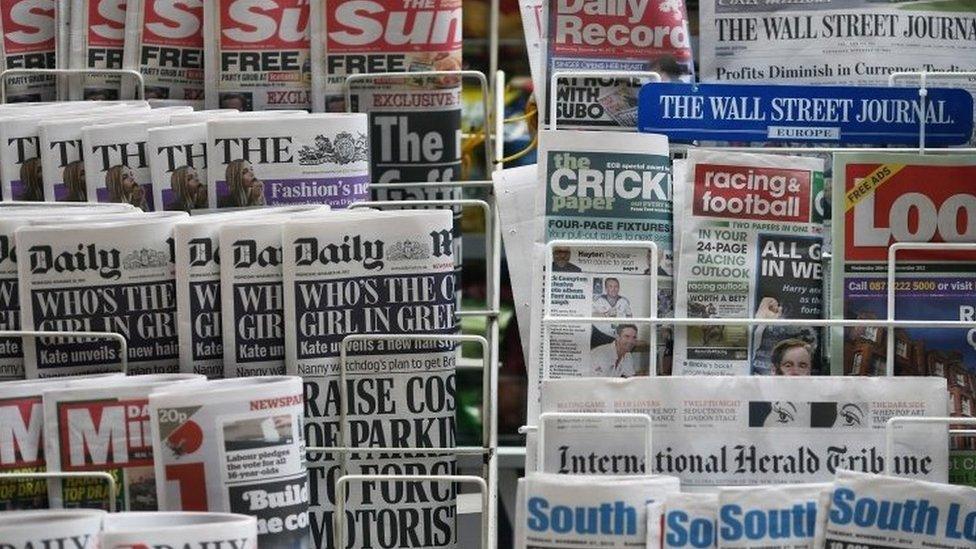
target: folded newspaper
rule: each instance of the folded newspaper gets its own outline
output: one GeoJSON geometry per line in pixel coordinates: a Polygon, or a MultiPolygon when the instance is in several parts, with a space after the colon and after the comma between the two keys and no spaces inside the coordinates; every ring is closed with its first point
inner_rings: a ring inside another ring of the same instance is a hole
{"type": "Polygon", "coordinates": [[[663,476],[647,476],[624,478],[589,476],[572,476],[531,473],[519,480],[516,506],[515,549],[585,549],[594,547],[619,548],[645,547],[647,543],[647,506],[649,502],[662,500],[680,491],[678,478],[663,476]]]}
{"type": "MultiPolygon", "coordinates": [[[[188,549],[201,548],[256,549],[258,545],[257,525],[255,518],[239,514],[221,513],[114,513],[105,515],[101,549],[188,549]]],[[[275,548],[262,542],[261,547],[275,548]]]]}
{"type": "MultiPolygon", "coordinates": [[[[678,284],[675,290],[675,309],[677,317],[708,318],[814,319],[824,317],[823,272],[822,254],[823,248],[824,192],[823,163],[821,159],[692,149],[680,172],[684,177],[674,185],[681,196],[680,242],[678,284]]],[[[821,329],[804,327],[768,326],[749,327],[707,325],[704,320],[702,326],[678,327],[675,331],[674,358],[676,375],[806,375],[827,373],[821,363],[822,342],[821,329]]]]}
{"type": "Polygon", "coordinates": [[[806,484],[721,488],[718,492],[718,533],[717,548],[722,549],[748,549],[759,547],[770,549],[815,549],[814,538],[818,521],[820,494],[830,486],[829,482],[806,484]]]}
{"type": "Polygon", "coordinates": [[[688,548],[701,549],[717,547],[716,541],[717,537],[718,493],[687,493],[669,494],[662,502],[657,502],[648,508],[648,538],[647,549],[679,549],[688,548]]]}
{"type": "MultiPolygon", "coordinates": [[[[151,99],[178,100],[198,108],[203,106],[204,88],[203,2],[168,1],[126,1],[125,6],[126,14],[123,64],[125,68],[137,70],[143,75],[145,86],[145,97],[151,99]]],[[[135,86],[127,81],[122,90],[123,97],[134,97],[135,86]]]]}
{"type": "MultiPolygon", "coordinates": [[[[347,474],[455,474],[455,457],[450,454],[389,454],[368,452],[368,448],[449,448],[456,445],[455,344],[436,339],[439,334],[453,334],[457,326],[450,210],[418,210],[377,212],[339,212],[318,220],[292,220],[283,231],[286,363],[289,373],[304,377],[307,443],[311,446],[364,448],[364,452],[351,454],[311,453],[308,460],[317,498],[310,503],[313,546],[331,547],[337,466],[347,474]],[[347,335],[372,334],[383,337],[349,343],[345,374],[340,373],[341,348],[347,335]],[[397,335],[431,336],[430,340],[414,341],[396,339],[397,335]]],[[[367,482],[350,485],[346,531],[351,547],[368,547],[377,538],[392,546],[455,547],[455,489],[448,483],[412,483],[400,486],[367,482]]]]}
{"type": "MultiPolygon", "coordinates": [[[[65,32],[69,38],[67,57],[68,69],[122,69],[125,40],[125,26],[126,20],[125,3],[117,0],[69,0],[61,7],[66,7],[71,28],[65,32]]],[[[120,98],[120,76],[101,73],[71,77],[69,85],[69,99],[74,100],[116,100],[120,98]]],[[[131,85],[132,77],[126,79],[126,84],[131,85]]]]}
{"type": "Polygon", "coordinates": [[[839,471],[830,496],[827,520],[821,523],[817,533],[818,546],[833,549],[917,549],[937,547],[943,549],[970,549],[976,545],[976,488],[941,484],[897,477],[839,471]]]}
{"type": "Polygon", "coordinates": [[[189,374],[159,374],[108,378],[106,383],[49,390],[43,393],[45,454],[48,471],[105,471],[115,477],[119,492],[112,495],[106,482],[99,479],[81,478],[50,480],[47,487],[52,508],[98,508],[107,510],[109,497],[116,497],[117,509],[153,511],[157,509],[156,482],[154,476],[154,450],[150,427],[148,395],[155,390],[169,385],[185,388],[205,382],[205,377],[189,374]]]}
{"type": "Polygon", "coordinates": [[[45,510],[41,511],[29,511],[7,512],[0,514],[0,530],[4,535],[1,547],[5,549],[33,549],[39,547],[67,547],[69,543],[74,549],[99,549],[104,513],[96,510],[45,510]]]}
{"type": "Polygon", "coordinates": [[[150,393],[148,406],[155,452],[155,488],[159,496],[159,509],[166,511],[216,511],[254,516],[257,520],[258,542],[262,548],[309,549],[308,507],[309,503],[309,477],[305,464],[302,382],[298,377],[267,377],[221,380],[190,386],[169,386],[150,393]]]}

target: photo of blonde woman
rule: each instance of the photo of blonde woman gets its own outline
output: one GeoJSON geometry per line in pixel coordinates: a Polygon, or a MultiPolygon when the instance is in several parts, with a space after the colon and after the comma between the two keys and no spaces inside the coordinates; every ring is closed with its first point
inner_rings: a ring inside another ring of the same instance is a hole
{"type": "Polygon", "coordinates": [[[133,170],[127,166],[123,165],[117,165],[112,167],[106,172],[105,179],[106,187],[109,193],[109,201],[115,203],[127,203],[144,210],[147,210],[146,193],[142,186],[136,180],[133,170]]]}
{"type": "Polygon", "coordinates": [[[218,201],[218,207],[234,207],[257,206],[265,205],[263,182],[257,178],[249,161],[238,159],[230,162],[226,167],[225,176],[228,188],[228,195],[221,197],[218,201]]]}
{"type": "Polygon", "coordinates": [[[185,165],[174,170],[171,175],[170,182],[174,197],[173,201],[165,205],[165,209],[171,211],[189,211],[193,209],[206,208],[208,199],[206,185],[201,182],[197,170],[191,166],[185,165]]]}
{"type": "Polygon", "coordinates": [[[42,167],[40,158],[35,157],[24,161],[21,165],[20,170],[20,179],[23,186],[23,191],[18,199],[24,201],[43,201],[42,167]]]}
{"type": "Polygon", "coordinates": [[[87,192],[86,187],[84,161],[79,160],[70,163],[65,166],[63,170],[63,178],[64,184],[67,190],[67,195],[64,201],[73,202],[87,202],[87,192]]]}

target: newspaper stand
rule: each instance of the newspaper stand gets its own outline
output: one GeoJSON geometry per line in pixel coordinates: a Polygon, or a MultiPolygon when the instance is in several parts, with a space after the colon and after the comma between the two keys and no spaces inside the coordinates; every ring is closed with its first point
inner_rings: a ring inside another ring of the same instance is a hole
{"type": "MultiPolygon", "coordinates": [[[[145,81],[143,76],[138,70],[130,69],[100,69],[96,68],[76,69],[34,69],[12,68],[0,72],[0,104],[7,104],[7,79],[12,76],[29,75],[71,76],[90,75],[114,75],[127,76],[135,78],[137,82],[137,99],[145,99],[145,81]]],[[[58,96],[60,99],[60,92],[58,96]]]]}

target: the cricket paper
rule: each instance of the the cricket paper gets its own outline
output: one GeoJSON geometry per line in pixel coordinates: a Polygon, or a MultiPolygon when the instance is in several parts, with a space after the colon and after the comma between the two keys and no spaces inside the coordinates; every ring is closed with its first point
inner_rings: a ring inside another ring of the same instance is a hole
{"type": "MultiPolygon", "coordinates": [[[[932,377],[895,377],[891,378],[723,376],[675,377],[620,379],[572,379],[547,381],[543,386],[542,412],[614,412],[647,414],[653,421],[653,461],[648,472],[679,476],[685,490],[694,491],[726,486],[830,481],[839,468],[881,473],[885,466],[885,423],[896,416],[944,416],[947,403],[946,380],[932,377]]],[[[906,426],[895,433],[893,471],[900,475],[941,482],[948,480],[948,453],[945,428],[928,424],[923,427],[906,426]]],[[[622,453],[643,454],[643,447],[619,446],[600,450],[593,459],[622,453]]],[[[527,470],[535,470],[536,436],[527,440],[527,470]]],[[[547,454],[560,451],[549,446],[540,450],[547,454]]]]}
{"type": "MultiPolygon", "coordinates": [[[[156,483],[154,476],[154,454],[147,397],[152,391],[170,385],[186,388],[205,382],[205,377],[188,374],[157,374],[108,378],[105,383],[49,390],[43,393],[44,447],[48,471],[104,471],[113,475],[119,490],[116,496],[117,509],[155,511],[157,507],[156,483]]],[[[108,509],[109,488],[105,480],[84,478],[50,480],[47,486],[52,508],[91,508],[108,509]]]]}
{"type": "MultiPolygon", "coordinates": [[[[681,182],[676,181],[676,193],[682,194],[681,236],[674,308],[678,317],[709,318],[814,319],[824,317],[823,274],[823,237],[824,199],[823,160],[811,158],[692,149],[688,154],[681,182]]],[[[678,375],[806,375],[827,373],[820,362],[821,332],[818,328],[775,326],[715,326],[704,320],[701,326],[675,328],[674,373],[678,375]]]]}
{"type": "MultiPolygon", "coordinates": [[[[2,38],[0,45],[0,71],[15,69],[54,69],[56,65],[56,43],[58,34],[55,25],[55,17],[54,2],[50,0],[4,0],[0,5],[0,34],[2,38]]],[[[25,74],[16,76],[8,75],[6,79],[6,102],[29,102],[52,101],[58,96],[54,77],[49,75],[25,74]]]]}
{"type": "MultiPolygon", "coordinates": [[[[149,99],[179,101],[184,104],[202,107],[204,96],[204,63],[203,20],[204,0],[126,0],[125,5],[126,13],[123,67],[138,70],[145,80],[145,97],[149,99]]],[[[126,82],[122,89],[123,97],[135,97],[135,84],[126,82]]]]}
{"type": "Polygon", "coordinates": [[[830,487],[830,483],[812,483],[810,484],[780,485],[722,488],[718,492],[718,538],[717,545],[719,549],[749,549],[757,547],[772,549],[814,549],[814,538],[820,510],[818,504],[821,493],[830,487]]]}
{"type": "MultiPolygon", "coordinates": [[[[142,548],[165,549],[217,548],[240,549],[255,549],[259,547],[254,518],[238,514],[220,513],[193,513],[132,512],[108,514],[105,518],[101,549],[123,549],[142,548]]],[[[265,545],[262,541],[261,548],[275,549],[274,545],[265,545]]]]}
{"type": "Polygon", "coordinates": [[[213,381],[189,387],[164,387],[149,395],[149,407],[155,452],[155,477],[160,509],[167,511],[215,511],[256,516],[258,539],[261,549],[309,549],[308,529],[309,481],[305,463],[305,445],[303,429],[302,382],[299,377],[265,377],[213,381]]]}
{"type": "MultiPolygon", "coordinates": [[[[283,231],[286,363],[290,374],[300,374],[305,380],[305,423],[308,446],[364,448],[362,453],[310,453],[309,462],[313,494],[310,522],[314,547],[332,547],[336,480],[343,474],[407,474],[452,475],[457,471],[453,454],[371,454],[367,448],[449,448],[456,445],[455,344],[435,338],[439,335],[457,331],[451,213],[448,209],[375,212],[340,212],[318,220],[294,220],[287,223],[283,231]],[[344,388],[340,371],[341,346],[346,336],[357,334],[390,336],[349,343],[344,388]],[[432,340],[412,341],[394,339],[398,335],[432,335],[432,340]],[[347,428],[339,424],[344,410],[347,428]]],[[[348,538],[352,547],[367,547],[377,543],[425,548],[457,547],[455,489],[450,483],[416,482],[401,484],[367,482],[350,484],[346,521],[348,538]]]]}
{"type": "Polygon", "coordinates": [[[515,549],[583,549],[593,547],[620,548],[645,547],[647,543],[647,506],[649,502],[662,500],[680,491],[678,478],[663,476],[644,476],[628,478],[610,478],[595,476],[572,476],[531,473],[519,481],[516,504],[515,549]]]}
{"type": "Polygon", "coordinates": [[[528,367],[529,385],[529,419],[537,416],[539,382],[548,378],[585,377],[626,377],[649,374],[650,353],[656,353],[657,364],[666,372],[670,365],[670,329],[657,329],[658,348],[650,349],[651,326],[629,322],[628,317],[651,317],[651,286],[654,276],[658,276],[657,316],[671,316],[672,254],[672,191],[667,138],[653,134],[606,134],[595,140],[589,131],[540,131],[539,181],[536,188],[536,235],[531,264],[532,274],[532,314],[528,367]],[[545,362],[543,314],[545,269],[552,270],[551,316],[604,316],[608,321],[595,324],[563,323],[550,325],[549,360],[545,362]],[[633,247],[568,246],[554,248],[552,265],[546,265],[545,243],[554,240],[619,240],[636,241],[633,247]],[[642,241],[653,241],[657,247],[657,273],[650,273],[653,253],[642,241]]]}
{"type": "Polygon", "coordinates": [[[29,511],[8,512],[0,514],[0,532],[4,533],[0,546],[4,549],[34,549],[38,547],[71,547],[75,549],[99,549],[104,512],[95,510],[41,510],[29,511]]]}

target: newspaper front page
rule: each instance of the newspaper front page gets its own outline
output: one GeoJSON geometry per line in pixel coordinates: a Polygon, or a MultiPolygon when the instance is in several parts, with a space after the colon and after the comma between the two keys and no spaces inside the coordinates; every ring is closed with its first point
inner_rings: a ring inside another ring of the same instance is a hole
{"type": "MultiPolygon", "coordinates": [[[[885,422],[895,416],[944,416],[947,403],[945,380],[930,377],[866,378],[729,377],[725,376],[636,378],[627,380],[583,379],[547,381],[543,387],[542,412],[615,412],[648,414],[653,420],[653,462],[648,472],[679,476],[686,491],[707,490],[722,486],[830,481],[839,468],[881,473],[884,469],[885,422]]],[[[948,454],[945,429],[928,425],[900,430],[894,440],[895,473],[938,482],[947,482],[948,454]]],[[[532,436],[527,442],[527,471],[535,467],[536,438],[532,436]]],[[[612,453],[641,453],[645,450],[634,445],[614,447],[612,453]]],[[[554,447],[540,449],[547,454],[559,451],[554,447]]]]}
{"type": "MultiPolygon", "coordinates": [[[[822,159],[702,150],[690,150],[677,188],[686,212],[681,221],[678,285],[675,291],[675,308],[677,317],[714,318],[817,319],[824,317],[822,249],[825,188],[822,159]]],[[[711,326],[704,320],[701,326],[675,328],[675,375],[806,375],[826,373],[819,360],[822,346],[821,329],[777,326],[711,326]]]]}
{"type": "Polygon", "coordinates": [[[678,478],[662,476],[644,476],[629,478],[574,477],[536,473],[531,473],[518,481],[515,534],[515,549],[583,549],[598,547],[617,549],[645,547],[648,541],[647,518],[647,503],[662,500],[680,492],[678,478]]]}
{"type": "MultiPolygon", "coordinates": [[[[204,98],[204,63],[203,20],[204,0],[128,0],[126,4],[126,17],[124,59],[125,68],[138,70],[145,79],[145,99],[179,100],[196,107],[202,107],[204,98]]],[[[124,97],[135,97],[135,87],[127,82],[122,91],[124,97]]]]}
{"type": "Polygon", "coordinates": [[[101,547],[100,540],[104,513],[91,510],[83,512],[75,511],[27,511],[4,513],[0,516],[0,529],[4,534],[5,549],[31,549],[39,547],[63,546],[68,543],[76,549],[97,549],[101,547]]]}
{"type": "Polygon", "coordinates": [[[823,512],[819,507],[821,492],[830,487],[830,482],[805,484],[723,488],[718,491],[718,535],[717,548],[722,549],[748,549],[759,547],[770,549],[815,549],[814,541],[819,513],[823,512]]]}
{"type": "MultiPolygon", "coordinates": [[[[49,330],[110,332],[122,334],[128,342],[128,365],[130,374],[178,372],[178,339],[176,317],[175,275],[171,244],[173,225],[187,214],[167,213],[133,217],[113,221],[67,222],[56,225],[22,227],[14,233],[19,251],[18,272],[22,324],[25,330],[49,330]]],[[[38,338],[24,343],[24,363],[27,378],[119,371],[120,367],[118,343],[105,339],[38,338]]]]}
{"type": "MultiPolygon", "coordinates": [[[[68,69],[122,69],[125,40],[126,5],[124,0],[70,0],[69,19],[70,17],[68,69]]],[[[69,81],[69,96],[71,100],[120,100],[120,75],[97,74],[71,77],[69,81]]]]}
{"type": "Polygon", "coordinates": [[[195,209],[206,209],[209,205],[207,182],[207,158],[206,154],[207,128],[205,122],[152,128],[148,129],[147,146],[148,161],[153,192],[153,203],[156,211],[185,211],[190,212],[195,209]]]}
{"type": "MultiPolygon", "coordinates": [[[[543,53],[545,71],[541,83],[544,87],[536,91],[543,99],[552,94],[550,79],[555,72],[586,71],[590,72],[651,71],[658,73],[664,81],[693,82],[694,65],[685,2],[681,0],[636,0],[608,2],[589,0],[542,0],[546,12],[543,53]]],[[[637,124],[637,97],[641,84],[609,75],[605,78],[562,78],[555,91],[556,121],[559,127],[634,131],[637,124]]],[[[542,119],[548,121],[550,110],[547,106],[542,119]]],[[[545,106],[553,98],[539,102],[545,106]]]]}
{"type": "Polygon", "coordinates": [[[567,247],[553,250],[553,265],[545,265],[545,243],[556,239],[627,240],[656,242],[658,251],[658,316],[672,316],[672,191],[667,139],[657,134],[608,134],[595,141],[588,131],[543,131],[540,136],[539,183],[536,188],[536,236],[533,254],[531,341],[529,361],[529,417],[535,417],[538,401],[538,384],[545,378],[580,377],[628,377],[648,374],[649,352],[657,353],[657,363],[667,372],[670,365],[670,329],[657,329],[658,349],[649,349],[651,327],[628,322],[628,317],[650,317],[651,249],[637,245],[631,248],[567,247]],[[608,322],[591,325],[561,323],[550,328],[550,362],[543,364],[543,291],[546,267],[552,269],[552,316],[605,316],[608,322]]]}
{"type": "Polygon", "coordinates": [[[656,525],[648,525],[649,532],[653,531],[655,526],[660,531],[660,539],[653,539],[649,533],[647,549],[685,549],[689,548],[702,549],[717,547],[717,537],[718,495],[714,493],[684,493],[667,495],[661,507],[662,517],[656,525]]]}
{"type": "Polygon", "coordinates": [[[102,549],[124,549],[143,548],[166,549],[220,548],[237,549],[258,549],[257,523],[256,518],[234,514],[188,514],[155,512],[149,513],[106,514],[104,522],[104,530],[102,534],[102,549]]]}
{"type": "Polygon", "coordinates": [[[946,485],[905,478],[840,471],[833,485],[827,521],[821,523],[816,537],[829,549],[917,549],[937,547],[943,549],[971,549],[976,543],[976,488],[946,485]]]}
{"type": "MultiPolygon", "coordinates": [[[[292,221],[285,225],[283,240],[287,363],[290,372],[305,378],[306,439],[310,446],[340,446],[340,406],[344,408],[348,436],[345,447],[449,448],[456,445],[456,356],[454,343],[434,340],[421,342],[386,339],[350,343],[346,371],[346,401],[340,400],[340,345],[349,334],[454,334],[457,328],[450,211],[444,210],[373,212],[340,212],[318,222],[292,221]]],[[[367,547],[377,543],[424,548],[454,548],[457,542],[455,488],[448,483],[366,483],[350,484],[346,523],[350,547],[367,547]]],[[[366,451],[349,455],[320,453],[310,454],[310,473],[317,497],[311,503],[312,538],[316,547],[332,547],[336,480],[343,474],[412,474],[451,475],[457,472],[453,454],[379,454],[366,451]]]]}
{"type": "Polygon", "coordinates": [[[215,381],[190,387],[166,387],[151,393],[148,404],[155,450],[155,479],[160,511],[208,511],[256,516],[258,541],[262,549],[310,549],[308,524],[309,478],[306,470],[301,378],[295,377],[269,377],[215,381]]]}
{"type": "MultiPolygon", "coordinates": [[[[5,0],[0,5],[0,32],[2,43],[0,70],[19,69],[52,69],[56,67],[56,40],[58,35],[55,26],[54,3],[50,0],[5,0]]],[[[30,102],[53,101],[57,98],[56,82],[53,76],[37,75],[10,76],[6,80],[7,102],[30,102]]]]}
{"type": "MultiPolygon", "coordinates": [[[[154,477],[154,450],[150,427],[148,395],[154,390],[171,384],[186,388],[205,381],[205,377],[188,374],[157,374],[108,378],[108,382],[96,386],[91,383],[43,392],[45,454],[48,471],[106,471],[115,478],[119,490],[116,496],[117,509],[128,511],[157,511],[156,483],[154,477]]],[[[78,479],[56,479],[48,481],[48,492],[52,508],[95,508],[108,510],[109,486],[101,479],[82,478],[78,479]]]]}
{"type": "Polygon", "coordinates": [[[540,472],[575,475],[640,475],[646,472],[647,462],[651,447],[651,426],[641,417],[590,415],[584,418],[580,415],[556,416],[539,417],[540,438],[545,442],[538,448],[554,448],[556,452],[544,452],[539,458],[540,472]],[[607,455],[608,448],[621,450],[607,455]]]}
{"type": "Polygon", "coordinates": [[[306,0],[278,0],[271,2],[256,3],[251,0],[211,0],[204,3],[205,91],[207,109],[232,108],[242,111],[255,111],[311,108],[310,89],[312,74],[309,33],[310,2],[306,0]]]}

